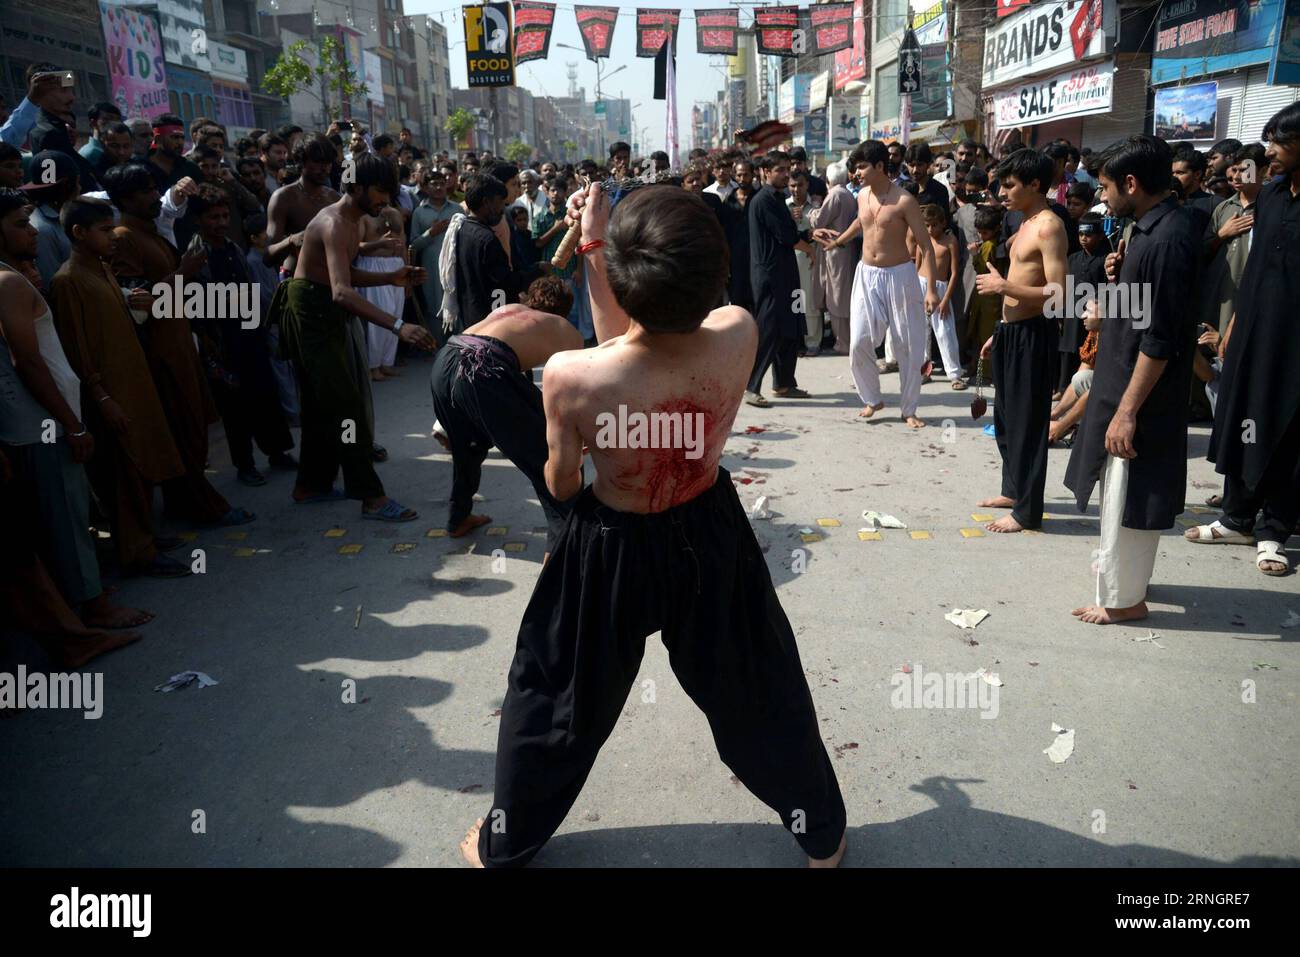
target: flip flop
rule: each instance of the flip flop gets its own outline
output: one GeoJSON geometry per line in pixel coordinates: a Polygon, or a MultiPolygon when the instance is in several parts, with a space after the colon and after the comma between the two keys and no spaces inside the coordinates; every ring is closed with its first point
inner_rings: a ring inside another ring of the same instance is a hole
{"type": "Polygon", "coordinates": [[[745,392],[744,401],[749,405],[762,408],[766,408],[770,407],[770,402],[759,393],[753,393],[745,392]]]}
{"type": "Polygon", "coordinates": [[[968,384],[962,379],[957,379],[951,381],[951,389],[958,391],[965,390],[968,388],[968,384]]]}
{"type": "Polygon", "coordinates": [[[785,390],[774,390],[773,394],[777,397],[784,398],[810,398],[811,394],[800,388],[793,388],[785,390]]]}
{"type": "Polygon", "coordinates": [[[395,500],[390,499],[381,508],[374,511],[368,511],[363,508],[362,515],[363,519],[391,522],[409,522],[418,518],[418,513],[413,510],[407,509],[395,500]]]}
{"type": "Polygon", "coordinates": [[[315,494],[302,499],[293,498],[294,504],[301,505],[314,504],[341,500],[345,498],[345,493],[336,488],[331,488],[329,492],[315,494]]]}

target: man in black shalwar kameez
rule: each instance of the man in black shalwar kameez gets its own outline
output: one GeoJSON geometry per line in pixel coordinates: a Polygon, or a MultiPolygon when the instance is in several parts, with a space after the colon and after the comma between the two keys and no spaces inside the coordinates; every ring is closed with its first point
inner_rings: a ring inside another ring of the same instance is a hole
{"type": "Polygon", "coordinates": [[[1103,297],[1103,323],[1093,384],[1064,482],[1075,493],[1080,511],[1085,511],[1095,485],[1101,481],[1101,541],[1097,556],[1096,604],[1072,611],[1084,622],[1103,624],[1146,617],[1145,598],[1162,530],[1171,527],[1185,505],[1188,397],[1196,335],[1196,317],[1189,301],[1197,268],[1200,234],[1193,214],[1170,195],[1172,153],[1165,142],[1145,134],[1127,137],[1104,152],[1099,176],[1110,209],[1136,220],[1129,237],[1108,260],[1108,274],[1117,281],[1103,297]]]}
{"type": "Polygon", "coordinates": [[[795,370],[799,345],[803,334],[804,316],[795,309],[795,298],[800,286],[795,247],[800,241],[811,241],[810,233],[801,238],[785,200],[785,191],[789,178],[790,160],[787,154],[775,150],[763,159],[768,182],[748,201],[749,256],[750,283],[754,298],[753,314],[759,329],[759,346],[746,397],[749,404],[766,405],[761,395],[763,380],[770,366],[773,371],[773,394],[779,397],[806,398],[809,394],[797,388],[795,370]]]}
{"type": "Polygon", "coordinates": [[[1292,104],[1276,114],[1265,128],[1269,159],[1281,163],[1283,178],[1262,188],[1256,202],[1251,249],[1239,287],[1236,313],[1225,350],[1225,363],[1208,457],[1225,478],[1221,521],[1186,532],[1188,539],[1199,542],[1222,541],[1257,542],[1257,566],[1267,575],[1284,575],[1290,565],[1283,550],[1300,517],[1300,315],[1300,143],[1300,104],[1292,104]]]}

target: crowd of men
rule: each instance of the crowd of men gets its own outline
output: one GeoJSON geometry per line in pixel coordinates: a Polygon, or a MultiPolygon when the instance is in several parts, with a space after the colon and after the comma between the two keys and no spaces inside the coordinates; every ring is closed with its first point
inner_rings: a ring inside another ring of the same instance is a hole
{"type": "MultiPolygon", "coordinates": [[[[359,499],[364,519],[407,523],[418,514],[388,494],[376,468],[388,454],[375,440],[373,393],[416,354],[438,349],[432,380],[436,438],[452,453],[449,534],[462,537],[490,519],[471,512],[485,454],[496,446],[532,480],[548,520],[548,554],[565,556],[550,582],[556,615],[579,614],[585,557],[574,552],[583,504],[585,427],[556,425],[621,394],[620,368],[644,364],[640,400],[702,360],[736,402],[661,396],[707,415],[710,456],[643,469],[596,450],[596,491],[644,515],[695,507],[692,521],[725,521],[734,500],[713,490],[722,443],[740,401],[764,408],[779,400],[807,399],[795,376],[799,358],[846,355],[864,418],[877,420],[888,403],[882,376],[896,373],[899,418],[916,430],[922,387],[937,377],[951,390],[993,386],[993,429],[1003,462],[999,493],[978,504],[1007,511],[987,527],[1009,534],[1041,525],[1050,446],[1070,448],[1066,481],[1082,510],[1100,485],[1102,535],[1095,602],[1074,611],[1085,622],[1142,618],[1159,536],[1184,509],[1189,423],[1214,421],[1209,454],[1224,477],[1220,520],[1186,531],[1189,543],[1254,544],[1262,573],[1287,573],[1286,543],[1300,516],[1300,357],[1293,323],[1300,236],[1300,103],[1278,112],[1252,144],[1224,139],[1207,152],[1135,135],[1095,152],[1059,140],[1037,150],[1014,143],[994,155],[972,139],[937,153],[929,145],[867,142],[815,174],[803,149],[693,151],[678,171],[663,152],[639,160],[620,142],[599,162],[515,164],[486,152],[449,156],[341,119],[321,133],[290,126],[231,141],[213,118],[125,117],[109,102],[89,108],[90,138],[78,146],[75,90],[53,64],[29,69],[29,94],[0,127],[0,455],[5,596],[15,625],[49,638],[59,660],[73,666],[134,639],[153,614],[110,601],[100,561],[122,573],[181,578],[192,569],[170,555],[183,541],[158,529],[153,491],[161,489],[164,518],[192,527],[234,527],[257,519],[209,482],[209,428],[220,420],[240,484],[266,485],[266,468],[293,472],[295,504],[359,499]],[[611,366],[609,343],[642,337],[654,347],[611,366]],[[639,478],[601,488],[603,465],[639,478]],[[256,290],[256,298],[206,295],[211,290],[256,290]],[[531,372],[547,364],[545,401],[531,372]]],[[[836,848],[838,792],[821,759],[809,760],[824,821],[809,855],[820,860],[836,848]]],[[[794,656],[770,675],[772,688],[798,696],[794,656]]],[[[683,535],[677,524],[639,528],[649,550],[683,535]]],[[[810,707],[793,714],[805,758],[816,738],[810,707]]],[[[526,860],[545,837],[533,846],[495,858],[526,860]]],[[[752,775],[770,776],[737,744],[752,775]]],[[[595,752],[573,759],[578,780],[595,752]]]]}

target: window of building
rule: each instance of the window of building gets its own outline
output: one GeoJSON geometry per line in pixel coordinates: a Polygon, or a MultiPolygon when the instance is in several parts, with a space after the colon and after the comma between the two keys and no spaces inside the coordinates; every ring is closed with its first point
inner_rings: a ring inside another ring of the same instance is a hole
{"type": "Polygon", "coordinates": [[[898,69],[896,62],[876,70],[872,89],[873,99],[872,124],[898,117],[900,108],[897,79],[898,69]]]}
{"type": "Polygon", "coordinates": [[[876,7],[876,25],[875,38],[877,42],[892,34],[902,30],[906,25],[906,18],[909,6],[908,0],[877,0],[876,7]]]}

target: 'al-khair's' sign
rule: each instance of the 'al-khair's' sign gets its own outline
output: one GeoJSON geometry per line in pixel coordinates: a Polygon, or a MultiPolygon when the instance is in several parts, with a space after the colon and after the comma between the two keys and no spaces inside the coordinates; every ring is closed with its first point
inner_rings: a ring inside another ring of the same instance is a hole
{"type": "Polygon", "coordinates": [[[1108,33],[1114,34],[1115,8],[1114,0],[1056,0],[1056,2],[1041,2],[997,22],[986,30],[984,53],[983,82],[985,87],[997,86],[1019,78],[1054,69],[1061,69],[1079,61],[1108,53],[1108,33]]]}

